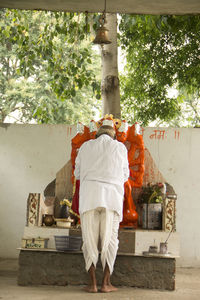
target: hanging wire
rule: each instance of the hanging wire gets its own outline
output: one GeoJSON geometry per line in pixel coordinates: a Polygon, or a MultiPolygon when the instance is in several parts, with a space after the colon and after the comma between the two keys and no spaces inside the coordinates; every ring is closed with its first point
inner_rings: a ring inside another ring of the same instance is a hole
{"type": "Polygon", "coordinates": [[[104,10],[102,16],[102,22],[103,20],[102,24],[103,26],[106,22],[106,0],[104,2],[104,10]]]}

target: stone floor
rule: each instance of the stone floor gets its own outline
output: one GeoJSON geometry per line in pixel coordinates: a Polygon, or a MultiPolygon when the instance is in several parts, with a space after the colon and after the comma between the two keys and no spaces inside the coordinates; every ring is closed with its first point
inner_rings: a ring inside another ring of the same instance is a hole
{"type": "Polygon", "coordinates": [[[99,293],[95,294],[89,294],[83,291],[83,286],[68,286],[64,287],[56,286],[29,286],[23,287],[17,285],[17,279],[18,261],[9,259],[0,259],[0,299],[28,300],[58,300],[76,300],[97,299],[107,300],[111,299],[128,300],[200,300],[200,268],[177,268],[176,279],[176,291],[165,291],[130,288],[124,287],[120,287],[118,291],[114,293],[106,294],[99,293]]]}

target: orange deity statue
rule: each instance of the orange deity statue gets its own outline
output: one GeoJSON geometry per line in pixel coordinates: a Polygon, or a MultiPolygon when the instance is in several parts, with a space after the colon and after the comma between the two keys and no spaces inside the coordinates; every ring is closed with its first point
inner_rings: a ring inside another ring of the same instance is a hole
{"type": "Polygon", "coordinates": [[[125,120],[113,119],[113,115],[106,115],[105,117],[96,122],[92,120],[90,123],[89,127],[85,126],[80,123],[78,125],[78,132],[76,136],[72,139],[72,149],[71,153],[72,169],[72,181],[74,185],[75,189],[72,202],[72,210],[78,214],[79,214],[78,208],[79,198],[79,188],[80,184],[79,180],[75,180],[74,173],[76,155],[78,150],[84,142],[95,138],[98,128],[103,125],[109,125],[113,126],[116,132],[116,139],[120,142],[124,143],[127,148],[128,152],[128,157],[130,173],[130,177],[124,186],[124,198],[123,215],[123,219],[120,225],[122,227],[130,227],[137,228],[137,222],[138,216],[134,202],[132,196],[132,189],[136,187],[141,187],[143,182],[144,166],[144,145],[142,135],[139,134],[139,125],[136,123],[130,127],[125,120]]]}

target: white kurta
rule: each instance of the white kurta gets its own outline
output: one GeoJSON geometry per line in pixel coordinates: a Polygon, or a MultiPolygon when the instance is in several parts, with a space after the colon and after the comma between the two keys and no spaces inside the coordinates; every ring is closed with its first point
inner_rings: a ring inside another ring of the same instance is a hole
{"type": "Polygon", "coordinates": [[[81,147],[76,158],[75,171],[75,177],[80,180],[79,205],[79,210],[80,214],[98,207],[103,207],[107,209],[115,211],[120,217],[120,221],[122,220],[123,212],[123,206],[124,184],[127,180],[129,176],[129,170],[127,154],[127,149],[122,143],[112,139],[109,135],[103,134],[99,138],[85,142],[81,147]]]}

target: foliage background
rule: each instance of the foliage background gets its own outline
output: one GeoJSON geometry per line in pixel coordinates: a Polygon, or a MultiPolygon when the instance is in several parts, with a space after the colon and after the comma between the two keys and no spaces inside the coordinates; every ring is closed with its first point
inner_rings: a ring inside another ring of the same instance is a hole
{"type": "Polygon", "coordinates": [[[166,15],[160,16],[144,15],[146,16],[123,15],[119,26],[120,32],[119,39],[127,61],[124,74],[122,74],[121,79],[122,94],[121,97],[123,116],[131,122],[138,120],[147,126],[152,120],[157,125],[165,124],[163,125],[181,126],[185,125],[190,126],[196,126],[200,124],[200,110],[199,101],[200,91],[199,87],[200,77],[200,16],[180,16],[166,15]],[[173,96],[169,94],[170,89],[177,89],[178,93],[173,96]]]}
{"type": "MultiPolygon", "coordinates": [[[[98,14],[82,14],[58,12],[30,11],[2,9],[0,13],[0,122],[5,122],[6,117],[18,112],[16,122],[57,123],[64,123],[71,124],[79,121],[86,124],[97,115],[99,116],[101,111],[101,58],[91,43],[93,31],[98,27],[98,14]]],[[[125,66],[123,71],[120,75],[121,109],[122,117],[131,123],[138,122],[144,126],[187,126],[198,127],[200,123],[199,85],[200,79],[200,16],[183,16],[121,15],[119,19],[119,32],[118,41],[125,59],[125,66]],[[170,91],[176,91],[172,95],[170,91]]]]}
{"type": "Polygon", "coordinates": [[[85,122],[93,118],[100,106],[100,57],[92,49],[91,41],[87,38],[85,17],[75,14],[58,12],[28,11],[12,10],[6,9],[0,11],[0,64],[1,68],[0,83],[0,121],[3,122],[9,115],[15,111],[19,112],[17,121],[24,122],[34,121],[38,123],[64,123],[71,124],[77,121],[85,122]]]}

